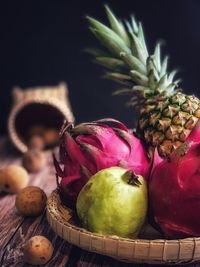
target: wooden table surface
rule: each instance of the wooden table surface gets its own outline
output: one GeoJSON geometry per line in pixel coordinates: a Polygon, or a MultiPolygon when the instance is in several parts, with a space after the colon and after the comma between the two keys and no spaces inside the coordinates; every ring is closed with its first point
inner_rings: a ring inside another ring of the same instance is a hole
{"type": "MultiPolygon", "coordinates": [[[[24,242],[34,235],[43,235],[50,239],[55,247],[52,259],[44,266],[55,267],[74,266],[83,267],[87,266],[94,267],[102,266],[107,267],[150,266],[146,264],[132,264],[124,263],[108,257],[85,251],[77,247],[71,245],[57,236],[53,231],[48,224],[45,213],[38,217],[34,218],[25,218],[17,214],[14,203],[15,203],[15,195],[0,194],[0,267],[6,267],[10,266],[12,267],[31,266],[23,262],[23,256],[22,249],[24,242]]],[[[35,185],[40,187],[45,191],[48,196],[56,187],[55,172],[52,164],[51,153],[47,151],[47,155],[48,160],[47,167],[43,169],[40,173],[34,175],[30,175],[30,185],[35,185]]],[[[0,138],[0,168],[12,163],[21,165],[21,161],[20,154],[18,154],[9,142],[7,138],[0,138]]],[[[189,266],[196,266],[200,267],[200,264],[190,264],[189,266]]]]}

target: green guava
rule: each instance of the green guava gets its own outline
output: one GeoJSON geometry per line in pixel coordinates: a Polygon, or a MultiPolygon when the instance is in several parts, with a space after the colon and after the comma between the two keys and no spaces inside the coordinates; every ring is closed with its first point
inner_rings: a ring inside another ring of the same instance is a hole
{"type": "Polygon", "coordinates": [[[147,188],[146,183],[143,177],[135,174],[129,170],[128,171],[120,167],[112,167],[100,171],[90,178],[86,185],[82,189],[79,194],[76,205],[77,214],[84,228],[90,231],[102,234],[111,235],[115,235],[127,238],[136,238],[145,220],[147,212],[147,188]]]}

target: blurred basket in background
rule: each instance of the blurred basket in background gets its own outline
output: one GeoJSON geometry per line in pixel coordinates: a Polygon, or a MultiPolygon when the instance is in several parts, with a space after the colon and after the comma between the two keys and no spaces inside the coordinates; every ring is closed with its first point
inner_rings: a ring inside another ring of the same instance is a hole
{"type": "MultiPolygon", "coordinates": [[[[10,112],[8,120],[8,132],[12,142],[21,152],[26,152],[28,148],[27,145],[31,134],[37,134],[43,129],[50,129],[52,135],[53,131],[58,133],[59,132],[64,121],[74,122],[74,118],[68,96],[68,91],[66,83],[62,82],[56,86],[36,87],[31,87],[24,90],[18,87],[13,89],[13,105],[10,112]]],[[[51,147],[51,144],[48,145],[51,147]]]]}

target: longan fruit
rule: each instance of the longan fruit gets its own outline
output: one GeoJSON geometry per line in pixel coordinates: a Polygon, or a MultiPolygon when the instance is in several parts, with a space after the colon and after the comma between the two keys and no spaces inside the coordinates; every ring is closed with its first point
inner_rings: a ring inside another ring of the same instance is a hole
{"type": "Polygon", "coordinates": [[[42,151],[36,150],[28,150],[27,152],[23,154],[22,159],[22,164],[27,171],[32,173],[41,171],[44,167],[46,163],[46,159],[45,155],[42,151]]]}
{"type": "Polygon", "coordinates": [[[59,131],[55,129],[51,128],[48,128],[44,131],[43,135],[44,141],[46,145],[47,146],[51,146],[57,144],[59,141],[59,131]]]}
{"type": "Polygon", "coordinates": [[[42,136],[45,130],[45,127],[42,125],[38,125],[40,124],[36,125],[35,125],[31,127],[30,128],[28,131],[28,135],[31,137],[36,135],[41,136],[42,136]]]}
{"type": "Polygon", "coordinates": [[[32,136],[29,140],[28,145],[29,149],[43,150],[45,145],[44,142],[43,138],[42,137],[38,135],[36,135],[32,136]]]}
{"type": "Polygon", "coordinates": [[[43,265],[47,263],[51,258],[53,254],[53,250],[54,250],[52,243],[45,237],[40,235],[36,235],[38,236],[34,236],[27,241],[23,249],[24,255],[24,261],[28,263],[28,264],[37,265],[43,265]]]}
{"type": "Polygon", "coordinates": [[[0,172],[0,191],[3,191],[9,193],[16,193],[28,185],[29,177],[29,176],[27,172],[23,167],[16,165],[10,165],[6,167],[1,169],[0,172]]]}
{"type": "Polygon", "coordinates": [[[28,186],[20,191],[17,195],[16,197],[15,204],[17,210],[21,215],[26,216],[38,216],[42,213],[46,206],[47,197],[45,193],[41,188],[34,186],[28,186]]]}

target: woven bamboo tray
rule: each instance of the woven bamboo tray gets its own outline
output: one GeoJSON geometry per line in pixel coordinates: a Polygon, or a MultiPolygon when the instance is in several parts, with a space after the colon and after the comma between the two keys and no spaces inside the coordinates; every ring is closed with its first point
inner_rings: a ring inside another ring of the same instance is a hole
{"type": "Polygon", "coordinates": [[[185,264],[200,261],[200,238],[189,238],[177,240],[173,240],[157,239],[157,233],[148,233],[148,228],[143,230],[143,237],[140,239],[130,239],[120,238],[116,236],[108,236],[92,233],[80,227],[78,222],[72,211],[69,208],[62,206],[58,192],[55,190],[48,199],[47,206],[47,219],[53,230],[62,238],[72,244],[89,251],[109,256],[122,261],[131,262],[157,264],[185,264]]]}

